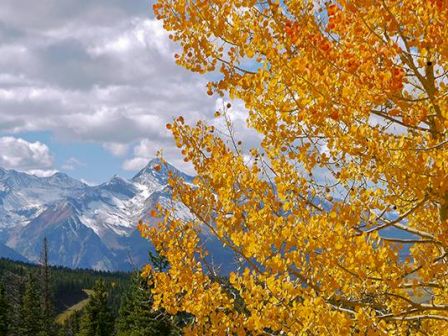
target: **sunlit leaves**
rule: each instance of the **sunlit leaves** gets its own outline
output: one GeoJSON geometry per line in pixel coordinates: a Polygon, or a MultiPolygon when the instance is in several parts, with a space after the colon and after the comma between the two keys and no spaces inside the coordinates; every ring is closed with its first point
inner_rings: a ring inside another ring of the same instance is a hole
{"type": "MultiPolygon", "coordinates": [[[[247,124],[262,135],[262,146],[243,156],[237,139],[229,138],[202,122],[190,127],[181,116],[167,126],[186,160],[193,164],[198,174],[192,186],[176,178],[171,181],[174,198],[184,202],[196,219],[186,224],[168,210],[157,228],[140,227],[172,265],[166,273],[154,273],[156,304],[172,312],[188,312],[194,316],[194,323],[186,327],[186,334],[383,335],[444,334],[448,316],[447,264],[448,236],[448,93],[446,82],[448,51],[447,6],[444,1],[300,1],[182,1],[160,0],[155,6],[156,15],[183,49],[175,61],[198,73],[212,72],[216,81],[208,83],[207,92],[241,99],[249,112],[247,124]],[[204,260],[206,252],[199,238],[200,232],[213,236],[235,254],[238,271],[232,274],[228,283],[217,279],[204,260]]],[[[226,118],[226,111],[216,111],[215,118],[226,118]]]]}

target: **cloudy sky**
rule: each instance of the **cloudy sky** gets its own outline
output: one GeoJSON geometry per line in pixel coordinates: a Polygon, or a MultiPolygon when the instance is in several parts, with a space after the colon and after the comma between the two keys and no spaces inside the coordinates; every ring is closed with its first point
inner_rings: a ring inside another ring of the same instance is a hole
{"type": "MultiPolygon", "coordinates": [[[[217,105],[223,103],[206,94],[205,83],[207,79],[191,73],[174,64],[175,47],[168,39],[159,22],[154,20],[149,0],[1,0],[0,13],[0,167],[25,171],[37,174],[50,174],[55,171],[65,172],[74,177],[95,183],[103,182],[115,174],[130,177],[162,148],[167,159],[179,167],[187,170],[164,125],[174,117],[183,114],[189,122],[200,119],[211,120],[217,105]]],[[[243,121],[243,113],[235,113],[243,121]]]]}

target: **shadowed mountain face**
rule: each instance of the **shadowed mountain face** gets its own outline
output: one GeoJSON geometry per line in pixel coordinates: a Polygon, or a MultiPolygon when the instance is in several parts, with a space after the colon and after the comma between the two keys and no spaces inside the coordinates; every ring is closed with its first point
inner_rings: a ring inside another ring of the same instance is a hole
{"type": "MultiPolygon", "coordinates": [[[[129,270],[148,262],[148,254],[151,248],[149,241],[142,239],[136,229],[139,218],[149,220],[148,215],[157,203],[168,204],[170,193],[167,185],[168,171],[181,177],[190,182],[192,178],[173,167],[161,165],[162,169],[153,169],[161,162],[155,158],[131,180],[126,180],[116,176],[109,181],[97,186],[89,186],[62,173],[42,178],[11,170],[0,169],[0,256],[21,260],[38,261],[43,238],[47,236],[49,245],[49,259],[52,264],[70,267],[90,268],[102,270],[129,270]]],[[[181,203],[175,206],[179,215],[185,218],[190,216],[189,212],[181,203]]]]}
{"type": "Polygon", "coordinates": [[[0,255],[1,257],[13,260],[15,260],[23,262],[27,262],[28,260],[24,257],[7,246],[2,243],[0,243],[0,255]]]}

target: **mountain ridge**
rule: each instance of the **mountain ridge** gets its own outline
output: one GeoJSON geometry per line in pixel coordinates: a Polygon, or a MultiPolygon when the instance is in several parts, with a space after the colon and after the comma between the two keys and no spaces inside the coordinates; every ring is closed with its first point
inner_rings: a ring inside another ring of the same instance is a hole
{"type": "MultiPolygon", "coordinates": [[[[49,243],[49,259],[52,264],[74,268],[87,268],[112,271],[121,270],[129,270],[140,266],[147,261],[148,253],[153,247],[136,232],[138,220],[147,216],[158,202],[167,204],[171,197],[168,185],[168,176],[170,172],[191,182],[193,178],[168,163],[164,164],[158,159],[152,159],[130,180],[115,175],[110,180],[98,185],[90,186],[63,173],[56,173],[47,177],[40,177],[17,171],[0,168],[0,245],[0,256],[20,256],[32,262],[39,260],[41,242],[46,236],[49,243]]],[[[176,212],[185,217],[191,216],[183,204],[176,204],[176,212]]]]}

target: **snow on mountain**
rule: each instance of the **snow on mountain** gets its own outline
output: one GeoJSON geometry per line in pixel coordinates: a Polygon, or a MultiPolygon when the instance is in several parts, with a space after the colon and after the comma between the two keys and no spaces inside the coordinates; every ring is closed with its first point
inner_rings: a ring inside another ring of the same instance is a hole
{"type": "MultiPolygon", "coordinates": [[[[129,181],[115,175],[110,181],[97,186],[90,186],[61,173],[57,173],[49,177],[38,177],[17,171],[0,169],[0,241],[6,248],[0,249],[0,257],[6,249],[11,256],[11,250],[31,261],[38,261],[41,243],[44,237],[48,237],[50,261],[55,264],[71,267],[81,267],[108,270],[124,270],[136,267],[145,262],[150,248],[149,243],[141,238],[135,228],[140,218],[149,219],[148,213],[159,203],[169,206],[173,205],[167,183],[169,172],[182,177],[190,183],[193,179],[169,164],[163,165],[158,159],[154,159],[129,181]]],[[[184,205],[177,203],[174,207],[181,218],[192,218],[184,205]]]]}
{"type": "Polygon", "coordinates": [[[36,217],[45,209],[46,205],[69,196],[75,196],[88,186],[62,173],[57,173],[49,177],[39,177],[12,170],[5,170],[0,168],[0,228],[11,228],[17,226],[24,226],[32,219],[36,217]]]}
{"type": "Polygon", "coordinates": [[[132,178],[132,181],[149,187],[154,187],[162,185],[162,186],[167,185],[168,181],[168,176],[170,172],[176,176],[182,177],[186,182],[191,182],[193,178],[184,173],[180,171],[176,168],[168,163],[164,164],[158,159],[153,159],[139,172],[132,178]],[[154,168],[158,165],[157,169],[154,168]]]}
{"type": "MultiPolygon", "coordinates": [[[[129,181],[115,175],[107,182],[97,186],[90,186],[59,172],[49,177],[39,177],[12,170],[0,169],[0,257],[38,262],[43,238],[47,237],[49,245],[49,259],[52,264],[58,265],[106,270],[131,270],[148,262],[148,253],[152,248],[147,240],[141,238],[136,228],[139,219],[151,220],[150,212],[157,204],[174,209],[177,217],[184,219],[194,218],[183,203],[173,202],[168,184],[168,173],[182,177],[189,184],[194,179],[168,164],[163,164],[157,159],[153,159],[129,181]]],[[[209,262],[215,265],[221,265],[221,273],[227,273],[235,268],[233,251],[223,247],[221,243],[204,229],[200,237],[209,252],[209,262]]],[[[403,235],[403,232],[389,228],[380,233],[386,236],[413,239],[412,235],[403,235]]],[[[318,199],[310,198],[311,202],[321,206],[326,210],[331,209],[331,203],[318,199]]],[[[410,253],[408,245],[400,252],[404,258],[410,253]]]]}

